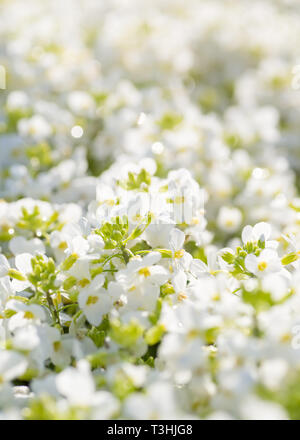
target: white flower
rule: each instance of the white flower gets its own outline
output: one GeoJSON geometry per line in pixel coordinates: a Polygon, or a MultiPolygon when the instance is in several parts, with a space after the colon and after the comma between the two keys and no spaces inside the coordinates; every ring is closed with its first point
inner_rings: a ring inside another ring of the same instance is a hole
{"type": "MultiPolygon", "coordinates": [[[[58,331],[51,337],[48,338],[52,343],[50,355],[51,360],[54,365],[61,367],[66,367],[70,362],[72,354],[73,342],[72,338],[68,337],[68,334],[66,337],[62,337],[58,331]]],[[[52,328],[50,330],[58,330],[52,328]]]]}
{"type": "Polygon", "coordinates": [[[242,240],[244,244],[246,244],[253,241],[256,242],[260,240],[260,241],[265,242],[265,246],[268,247],[276,249],[279,243],[273,240],[269,240],[272,231],[271,228],[270,224],[263,222],[259,222],[261,223],[258,223],[253,227],[249,225],[245,226],[242,232],[242,240]]]}
{"type": "Polygon", "coordinates": [[[174,225],[167,216],[160,216],[155,218],[153,223],[150,224],[144,233],[147,240],[152,247],[156,247],[167,248],[169,244],[169,238],[170,232],[174,227],[174,225]]]}
{"type": "Polygon", "coordinates": [[[240,227],[242,220],[242,215],[240,210],[236,208],[229,208],[224,206],[220,209],[217,220],[218,226],[223,230],[230,233],[234,232],[240,227]]]}
{"type": "Polygon", "coordinates": [[[40,115],[35,115],[28,119],[21,119],[18,123],[18,129],[21,135],[28,136],[32,137],[38,141],[42,140],[46,138],[51,135],[52,131],[52,127],[48,123],[44,117],[40,115]]]}
{"type": "Polygon", "coordinates": [[[89,248],[89,245],[87,241],[81,236],[76,236],[69,241],[68,246],[66,250],[66,255],[68,256],[72,254],[76,254],[78,256],[85,256],[89,248]]]}
{"type": "Polygon", "coordinates": [[[26,110],[29,106],[30,101],[26,93],[20,90],[21,91],[15,90],[17,91],[13,91],[8,95],[6,105],[7,103],[7,107],[10,111],[21,110],[26,110]]]}
{"type": "Polygon", "coordinates": [[[58,393],[56,385],[56,374],[49,374],[48,376],[41,378],[34,379],[31,384],[32,389],[35,394],[35,395],[39,396],[45,394],[56,397],[59,397],[59,393],[58,393]]]}
{"type": "Polygon", "coordinates": [[[7,310],[11,310],[16,312],[9,320],[8,326],[11,331],[13,331],[17,328],[29,325],[33,323],[37,323],[38,324],[46,320],[46,314],[43,308],[36,304],[32,304],[28,305],[22,302],[12,299],[7,302],[6,307],[7,310]]]}
{"type": "Polygon", "coordinates": [[[143,258],[139,257],[131,259],[127,265],[126,269],[119,271],[117,275],[117,280],[124,285],[130,288],[137,285],[145,283],[149,283],[157,285],[161,285],[168,280],[168,272],[161,266],[155,264],[161,260],[161,256],[159,252],[151,252],[143,258]]]}
{"type": "Polygon", "coordinates": [[[114,418],[118,413],[120,405],[120,402],[114,397],[112,393],[105,391],[100,391],[95,393],[92,402],[93,406],[92,411],[92,419],[97,420],[106,420],[114,418]]]}
{"type": "Polygon", "coordinates": [[[4,255],[0,254],[0,278],[8,275],[8,270],[9,272],[10,267],[9,263],[7,259],[4,255]]]}
{"type": "Polygon", "coordinates": [[[142,420],[143,419],[150,419],[154,420],[161,419],[172,419],[179,416],[179,412],[177,408],[177,402],[175,397],[174,388],[169,384],[165,382],[161,382],[157,381],[157,382],[148,387],[146,394],[132,394],[125,402],[125,406],[124,411],[126,416],[130,418],[142,420]]]}
{"type": "Polygon", "coordinates": [[[79,294],[78,298],[78,302],[80,307],[83,311],[87,319],[91,324],[96,326],[100,324],[102,320],[104,314],[108,313],[112,306],[112,300],[107,290],[102,287],[104,283],[104,279],[103,275],[98,275],[87,287],[83,288],[79,294]]]}
{"type": "Polygon", "coordinates": [[[262,283],[263,290],[270,293],[273,300],[275,301],[279,301],[283,299],[289,292],[289,279],[281,273],[282,274],[274,273],[270,273],[263,278],[262,283]]]}
{"type": "Polygon", "coordinates": [[[263,362],[260,368],[260,373],[261,379],[265,386],[272,390],[277,391],[280,387],[281,382],[286,375],[288,371],[288,364],[286,360],[281,358],[276,359],[272,359],[268,360],[268,359],[263,362]]]}
{"type": "Polygon", "coordinates": [[[45,247],[43,243],[40,239],[36,238],[29,240],[25,239],[24,237],[16,236],[9,242],[9,248],[14,255],[16,256],[19,254],[29,254],[33,255],[38,253],[43,254],[45,253],[45,247]]]}
{"type": "Polygon", "coordinates": [[[178,301],[183,301],[181,300],[187,299],[187,277],[184,271],[178,271],[172,278],[172,284],[174,288],[178,301]]]}
{"type": "Polygon", "coordinates": [[[161,260],[161,255],[157,252],[151,252],[143,258],[140,257],[131,259],[125,269],[121,270],[115,275],[118,282],[126,291],[126,306],[125,310],[144,310],[150,312],[154,310],[159,294],[159,287],[167,281],[169,277],[169,273],[163,266],[154,264],[161,260]]]}
{"type": "Polygon", "coordinates": [[[56,377],[56,385],[58,390],[61,394],[67,398],[71,405],[86,406],[90,406],[95,393],[95,386],[88,362],[84,360],[82,360],[77,364],[77,368],[67,368],[56,377]]]}
{"type": "Polygon", "coordinates": [[[15,265],[18,270],[24,278],[24,280],[14,279],[12,281],[13,288],[18,292],[19,292],[26,289],[26,288],[30,286],[30,282],[27,279],[27,275],[31,273],[33,269],[32,270],[32,266],[31,262],[34,257],[31,254],[27,253],[19,253],[15,258],[15,265]]]}
{"type": "Polygon", "coordinates": [[[10,381],[22,375],[26,370],[28,364],[25,357],[17,352],[11,351],[0,350],[0,386],[5,381],[10,381]]]}
{"type": "Polygon", "coordinates": [[[242,419],[251,420],[288,420],[288,415],[280,405],[274,402],[260,399],[253,395],[251,395],[245,399],[241,402],[241,406],[240,410],[242,419]]]}
{"type": "Polygon", "coordinates": [[[94,108],[94,103],[93,99],[88,93],[80,91],[75,91],[71,92],[68,98],[68,104],[72,111],[73,111],[77,114],[84,115],[89,115],[94,108]]]}
{"type": "Polygon", "coordinates": [[[281,262],[276,251],[272,249],[263,249],[258,257],[253,254],[246,255],[245,262],[245,266],[248,271],[258,276],[260,276],[274,272],[279,272],[282,268],[281,262]]]}
{"type": "Polygon", "coordinates": [[[13,343],[14,348],[18,350],[26,350],[30,351],[37,347],[41,341],[38,335],[38,332],[36,327],[32,325],[28,325],[24,327],[17,327],[12,341],[13,343]]]}
{"type": "Polygon", "coordinates": [[[170,248],[172,251],[172,255],[175,268],[179,268],[180,267],[184,268],[188,268],[192,260],[192,256],[183,249],[183,247],[185,239],[185,234],[177,228],[173,228],[175,229],[172,229],[169,235],[169,242],[170,248]]]}

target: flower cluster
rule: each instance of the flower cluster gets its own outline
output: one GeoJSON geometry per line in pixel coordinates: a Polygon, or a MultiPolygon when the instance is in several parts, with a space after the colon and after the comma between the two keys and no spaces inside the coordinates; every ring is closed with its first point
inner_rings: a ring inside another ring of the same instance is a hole
{"type": "Polygon", "coordinates": [[[20,0],[3,1],[0,22],[0,64],[6,69],[6,87],[0,94],[0,419],[164,419],[185,418],[218,419],[300,419],[300,272],[299,119],[300,115],[298,53],[300,3],[296,0],[227,0],[142,0],[43,0],[27,0],[26,9],[20,0]]]}

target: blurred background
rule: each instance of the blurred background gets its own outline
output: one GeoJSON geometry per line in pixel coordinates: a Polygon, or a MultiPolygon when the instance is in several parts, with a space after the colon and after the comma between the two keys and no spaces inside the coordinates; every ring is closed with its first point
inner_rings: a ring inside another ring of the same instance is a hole
{"type": "Polygon", "coordinates": [[[0,64],[6,69],[6,90],[0,90],[0,196],[7,201],[30,197],[59,203],[76,202],[84,206],[94,198],[98,176],[113,165],[116,173],[128,161],[138,162],[151,156],[157,163],[157,176],[166,176],[169,170],[186,167],[206,191],[209,199],[207,217],[217,241],[225,242],[246,224],[266,220],[281,229],[288,225],[288,214],[282,215],[283,210],[292,206],[295,212],[299,211],[298,193],[300,170],[300,48],[299,0],[64,0],[26,0],[0,0],[0,64]]]}

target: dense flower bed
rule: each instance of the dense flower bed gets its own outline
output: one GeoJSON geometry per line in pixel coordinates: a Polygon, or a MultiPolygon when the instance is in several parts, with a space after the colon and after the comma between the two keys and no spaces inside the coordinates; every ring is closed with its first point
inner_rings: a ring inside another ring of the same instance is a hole
{"type": "Polygon", "coordinates": [[[0,64],[6,69],[6,87],[0,93],[0,419],[102,419],[245,418],[300,419],[300,212],[299,179],[300,159],[299,2],[295,0],[98,0],[40,1],[2,0],[0,20],[0,64]]]}

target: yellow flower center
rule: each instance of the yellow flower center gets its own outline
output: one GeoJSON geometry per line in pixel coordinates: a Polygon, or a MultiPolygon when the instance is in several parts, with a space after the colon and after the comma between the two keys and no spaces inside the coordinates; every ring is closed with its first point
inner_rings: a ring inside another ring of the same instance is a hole
{"type": "Polygon", "coordinates": [[[180,204],[184,203],[185,200],[183,196],[176,196],[174,200],[175,205],[176,204],[180,204]]]}
{"type": "Polygon", "coordinates": [[[183,301],[183,300],[187,299],[187,295],[183,292],[180,292],[178,295],[178,299],[179,301],[183,301]]]}
{"type": "Polygon", "coordinates": [[[83,288],[89,284],[90,284],[90,282],[87,278],[83,278],[85,279],[80,280],[78,284],[79,284],[79,286],[83,288]]]}
{"type": "Polygon", "coordinates": [[[29,130],[29,134],[34,135],[36,132],[36,128],[34,126],[30,126],[28,132],[29,130]]]}
{"type": "Polygon", "coordinates": [[[97,296],[89,296],[87,300],[86,305],[92,305],[97,303],[99,299],[97,296]]]}
{"type": "Polygon", "coordinates": [[[199,334],[197,330],[193,329],[189,331],[188,336],[187,334],[188,339],[195,339],[199,334]]]}
{"type": "Polygon", "coordinates": [[[107,199],[103,202],[109,206],[114,206],[115,202],[113,199],[107,199]]]}
{"type": "Polygon", "coordinates": [[[174,252],[174,258],[179,259],[183,257],[184,255],[184,250],[182,249],[180,250],[178,250],[174,252]]]}
{"type": "Polygon", "coordinates": [[[24,314],[24,318],[27,319],[32,319],[34,318],[34,314],[32,312],[28,311],[27,310],[24,314]]]}
{"type": "Polygon", "coordinates": [[[280,341],[283,343],[289,343],[291,340],[291,335],[287,333],[285,333],[281,336],[280,341]]]}
{"type": "Polygon", "coordinates": [[[53,344],[53,348],[55,352],[58,352],[61,347],[61,342],[59,341],[55,341],[53,344]]]}
{"type": "Polygon", "coordinates": [[[231,219],[227,219],[225,223],[225,224],[227,227],[231,227],[235,224],[234,223],[231,219]]]}
{"type": "Polygon", "coordinates": [[[264,271],[267,267],[268,266],[267,262],[263,261],[259,263],[258,266],[259,271],[264,271]]]}
{"type": "Polygon", "coordinates": [[[139,271],[139,274],[144,276],[145,277],[149,277],[151,275],[150,271],[148,267],[143,267],[145,268],[141,268],[139,271]]]}
{"type": "Polygon", "coordinates": [[[138,222],[142,220],[142,218],[141,214],[137,214],[133,216],[132,220],[136,222],[138,222]]]}
{"type": "Polygon", "coordinates": [[[119,308],[123,306],[125,304],[120,300],[118,300],[114,302],[114,306],[117,308],[119,308]]]}
{"type": "Polygon", "coordinates": [[[64,241],[60,243],[58,247],[59,249],[63,251],[67,249],[68,246],[66,241],[64,241]]]}
{"type": "Polygon", "coordinates": [[[151,274],[149,268],[147,267],[143,267],[139,270],[139,274],[142,275],[144,275],[145,278],[150,277],[151,274]]]}

